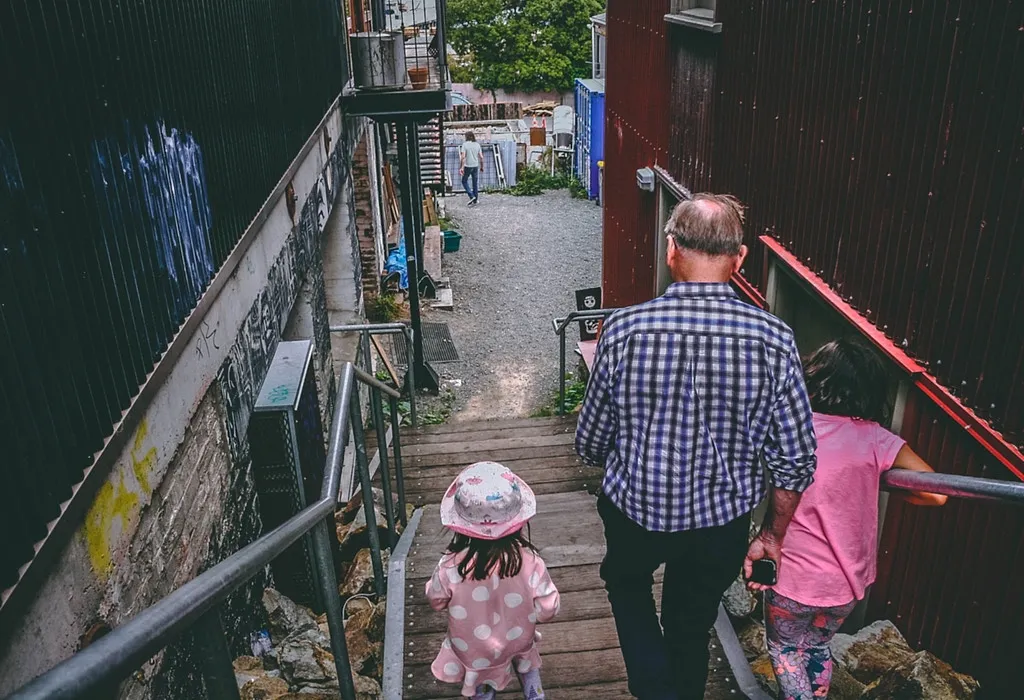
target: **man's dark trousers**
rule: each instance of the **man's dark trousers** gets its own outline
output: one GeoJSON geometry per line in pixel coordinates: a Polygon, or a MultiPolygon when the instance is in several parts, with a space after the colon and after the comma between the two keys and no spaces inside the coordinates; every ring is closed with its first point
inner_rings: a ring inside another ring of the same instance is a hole
{"type": "Polygon", "coordinates": [[[604,524],[607,549],[601,572],[609,597],[628,674],[630,693],[642,700],[701,700],[704,696],[709,658],[709,632],[716,618],[719,603],[724,592],[740,572],[747,548],[750,518],[748,514],[722,526],[671,533],[650,532],[628,518],[602,494],[597,505],[604,524]],[[653,573],[665,563],[660,624],[653,597],[653,573]]]}

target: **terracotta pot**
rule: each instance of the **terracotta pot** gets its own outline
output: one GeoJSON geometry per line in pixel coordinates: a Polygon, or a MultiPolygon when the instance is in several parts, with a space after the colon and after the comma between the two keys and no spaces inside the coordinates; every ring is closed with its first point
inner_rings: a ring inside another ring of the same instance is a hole
{"type": "Polygon", "coordinates": [[[428,68],[424,67],[415,67],[407,69],[413,88],[417,90],[422,90],[426,88],[428,84],[429,76],[428,68]]]}

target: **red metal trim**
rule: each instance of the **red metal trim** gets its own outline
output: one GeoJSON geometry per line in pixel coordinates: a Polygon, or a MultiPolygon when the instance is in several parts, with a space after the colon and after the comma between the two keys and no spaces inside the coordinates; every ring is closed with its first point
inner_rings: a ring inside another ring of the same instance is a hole
{"type": "Polygon", "coordinates": [[[799,278],[810,286],[819,297],[859,330],[883,353],[910,375],[915,385],[987,451],[1016,476],[1024,481],[1024,455],[1016,447],[1009,443],[986,421],[978,416],[954,396],[920,365],[887,337],[866,318],[846,302],[817,275],[803,264],[779,242],[770,236],[764,235],[759,238],[770,253],[774,255],[799,278]]]}
{"type": "Polygon", "coordinates": [[[767,309],[767,302],[765,298],[758,289],[741,275],[737,273],[732,276],[731,282],[738,290],[743,295],[752,303],[762,309],[767,309]]]}

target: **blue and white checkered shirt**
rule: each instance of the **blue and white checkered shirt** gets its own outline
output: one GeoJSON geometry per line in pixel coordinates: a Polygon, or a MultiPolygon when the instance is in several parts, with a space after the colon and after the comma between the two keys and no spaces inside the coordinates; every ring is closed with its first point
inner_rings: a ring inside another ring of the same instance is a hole
{"type": "Polygon", "coordinates": [[[576,449],[586,462],[606,468],[602,491],[628,517],[650,531],[672,532],[721,525],[751,511],[767,494],[766,468],[774,487],[800,492],[809,487],[816,464],[812,416],[792,331],[779,319],[741,301],[727,283],[676,283],[656,300],[615,312],[605,323],[576,434],[576,449]]]}

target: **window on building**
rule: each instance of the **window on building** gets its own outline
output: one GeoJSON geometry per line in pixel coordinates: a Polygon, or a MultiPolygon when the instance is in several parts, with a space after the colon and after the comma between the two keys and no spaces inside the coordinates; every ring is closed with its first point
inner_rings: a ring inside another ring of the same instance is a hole
{"type": "Polygon", "coordinates": [[[723,25],[718,21],[716,9],[717,0],[672,0],[671,11],[665,18],[666,22],[714,33],[720,33],[723,25]]]}

